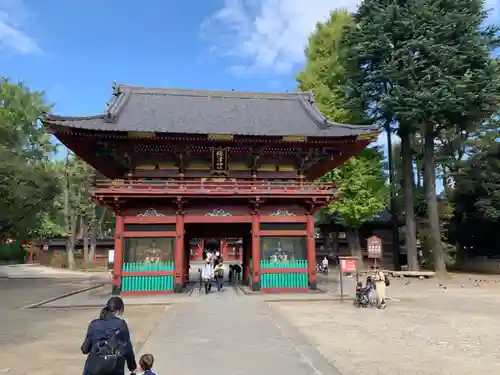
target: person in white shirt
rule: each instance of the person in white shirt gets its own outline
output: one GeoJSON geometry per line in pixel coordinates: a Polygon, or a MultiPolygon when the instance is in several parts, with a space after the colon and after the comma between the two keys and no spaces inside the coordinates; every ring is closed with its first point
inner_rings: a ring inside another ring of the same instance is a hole
{"type": "Polygon", "coordinates": [[[328,269],[329,263],[329,262],[326,256],[325,256],[322,261],[322,265],[324,269],[328,269]]]}
{"type": "Polygon", "coordinates": [[[211,259],[209,261],[208,255],[207,253],[207,259],[202,269],[201,276],[203,282],[205,287],[205,293],[207,294],[211,291],[212,283],[213,275],[214,277],[213,271],[213,267],[211,259]]]}
{"type": "Polygon", "coordinates": [[[377,297],[377,304],[378,308],[382,309],[386,307],[386,298],[388,282],[386,279],[387,277],[382,270],[381,271],[379,267],[375,267],[375,282],[377,297]]]}

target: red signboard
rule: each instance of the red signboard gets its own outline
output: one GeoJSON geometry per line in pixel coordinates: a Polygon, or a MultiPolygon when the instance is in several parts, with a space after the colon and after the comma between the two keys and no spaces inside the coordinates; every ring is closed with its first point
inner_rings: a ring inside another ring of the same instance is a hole
{"type": "Polygon", "coordinates": [[[367,247],[368,257],[370,258],[377,259],[382,258],[382,240],[375,236],[373,236],[367,239],[367,247]]]}
{"type": "Polygon", "coordinates": [[[340,263],[341,269],[343,273],[355,273],[356,271],[356,259],[340,259],[340,263]]]}

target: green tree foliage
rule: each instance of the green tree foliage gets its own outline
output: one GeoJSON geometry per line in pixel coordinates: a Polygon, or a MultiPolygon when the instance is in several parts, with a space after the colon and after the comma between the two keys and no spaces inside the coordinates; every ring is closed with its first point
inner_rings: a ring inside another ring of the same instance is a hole
{"type": "MultiPolygon", "coordinates": [[[[363,109],[357,108],[351,109],[347,104],[344,89],[346,82],[344,59],[345,52],[342,43],[344,33],[347,27],[353,24],[353,20],[348,12],[340,10],[331,13],[330,18],[324,23],[318,23],[315,32],[310,36],[308,46],[305,52],[306,56],[306,63],[304,69],[297,75],[298,87],[299,91],[314,91],[316,103],[323,115],[333,122],[362,124],[365,120],[365,114],[363,109]]],[[[348,161],[323,177],[323,180],[333,180],[339,184],[339,197],[325,212],[320,215],[323,219],[339,222],[347,228],[349,235],[349,245],[353,254],[361,257],[361,251],[358,230],[363,221],[385,208],[387,201],[386,177],[383,168],[383,155],[377,150],[366,150],[363,154],[348,161]]]]}
{"type": "Polygon", "coordinates": [[[412,135],[417,129],[416,124],[399,115],[388,100],[392,94],[396,78],[391,75],[391,68],[397,59],[396,52],[394,46],[404,39],[407,31],[397,25],[402,17],[401,13],[397,12],[398,4],[388,1],[367,0],[362,3],[354,17],[355,21],[345,34],[343,44],[346,51],[346,67],[348,104],[352,109],[357,107],[365,112],[372,122],[379,123],[385,127],[387,131],[393,131],[394,124],[398,124],[398,133],[401,139],[401,159],[402,177],[400,181],[403,188],[404,201],[404,208],[406,224],[405,238],[410,270],[418,270],[416,242],[416,230],[413,197],[413,164],[411,143],[412,135]]]}
{"type": "Polygon", "coordinates": [[[55,172],[49,162],[49,157],[54,150],[49,137],[40,125],[38,119],[51,108],[45,102],[43,92],[31,91],[21,83],[12,83],[3,77],[0,81],[0,228],[0,240],[12,238],[19,242],[32,239],[37,236],[37,231],[46,214],[52,210],[54,198],[59,194],[58,184],[55,178],[55,172]]]}
{"type": "Polygon", "coordinates": [[[431,243],[436,271],[445,273],[444,254],[440,237],[439,218],[435,183],[436,175],[435,142],[441,131],[451,129],[461,130],[473,128],[489,117],[497,109],[499,86],[497,61],[490,57],[493,48],[497,45],[496,30],[491,28],[481,29],[486,17],[482,0],[461,0],[457,1],[441,0],[414,0],[402,2],[383,0],[364,0],[355,16],[356,25],[350,29],[345,40],[349,50],[350,74],[352,83],[350,93],[356,100],[360,99],[377,119],[396,121],[399,125],[402,138],[416,131],[421,132],[423,143],[424,184],[427,198],[431,243]]]}
{"type": "Polygon", "coordinates": [[[387,202],[388,194],[388,188],[386,182],[387,177],[383,171],[383,155],[378,150],[372,149],[367,149],[367,151],[356,157],[351,158],[345,162],[342,166],[330,172],[324,176],[324,180],[335,181],[338,187],[338,198],[329,205],[328,210],[331,214],[337,214],[340,222],[350,228],[354,228],[358,229],[366,219],[383,210],[387,202]]]}
{"type": "Polygon", "coordinates": [[[353,255],[361,259],[361,249],[358,232],[363,222],[381,211],[386,207],[388,200],[387,176],[384,172],[384,155],[377,149],[373,148],[364,150],[359,156],[348,159],[343,165],[325,175],[322,180],[336,182],[338,189],[338,196],[328,207],[327,212],[333,220],[347,228],[349,246],[353,255]]]}
{"type": "Polygon", "coordinates": [[[305,51],[306,63],[302,71],[296,76],[299,91],[314,91],[316,104],[323,115],[329,119],[341,123],[362,123],[365,114],[361,111],[350,111],[345,104],[345,94],[343,88],[346,82],[345,69],[343,65],[344,51],[341,44],[346,27],[353,23],[353,19],[347,11],[339,10],[331,13],[330,18],[324,23],[318,23],[315,30],[309,39],[308,45],[305,51]]]}
{"type": "Polygon", "coordinates": [[[62,193],[57,199],[59,209],[47,220],[52,226],[52,230],[57,229],[68,238],[67,251],[69,268],[77,267],[74,251],[75,244],[77,239],[83,239],[83,266],[86,267],[93,262],[96,248],[97,237],[103,237],[106,230],[110,228],[110,214],[105,207],[97,205],[92,196],[92,181],[96,171],[76,155],[68,154],[66,160],[58,162],[57,167],[60,185],[62,193]]]}
{"type": "Polygon", "coordinates": [[[461,256],[500,256],[500,246],[496,234],[500,225],[500,143],[496,142],[488,150],[480,151],[469,159],[463,162],[460,173],[455,176],[455,187],[451,195],[451,199],[454,205],[454,213],[451,225],[451,237],[455,239],[460,248],[461,256]]]}

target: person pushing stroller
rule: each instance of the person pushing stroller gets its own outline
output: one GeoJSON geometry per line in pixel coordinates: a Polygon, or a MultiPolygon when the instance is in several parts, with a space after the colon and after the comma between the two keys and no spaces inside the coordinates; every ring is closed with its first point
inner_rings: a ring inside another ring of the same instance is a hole
{"type": "Polygon", "coordinates": [[[371,297],[372,291],[376,290],[376,286],[371,276],[368,276],[365,283],[365,286],[363,286],[362,282],[358,282],[356,288],[356,294],[354,303],[356,307],[363,307],[374,306],[371,297]]]}

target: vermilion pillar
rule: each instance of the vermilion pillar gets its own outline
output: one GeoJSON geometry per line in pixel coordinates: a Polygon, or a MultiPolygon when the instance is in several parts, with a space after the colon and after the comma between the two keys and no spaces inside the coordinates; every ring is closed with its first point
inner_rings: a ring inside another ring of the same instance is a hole
{"type": "Polygon", "coordinates": [[[33,263],[34,259],[34,245],[32,244],[30,244],[29,259],[29,263],[33,263]]]}
{"type": "Polygon", "coordinates": [[[114,257],[113,270],[114,276],[112,282],[113,286],[113,290],[121,291],[121,275],[123,260],[123,250],[124,241],[123,237],[124,225],[124,217],[120,215],[116,215],[115,231],[114,246],[114,257]]]}
{"type": "Polygon", "coordinates": [[[183,286],[184,270],[183,272],[184,264],[184,216],[181,214],[176,214],[176,235],[175,258],[175,273],[174,288],[174,292],[181,293],[183,286]]]}
{"type": "Polygon", "coordinates": [[[315,240],[315,236],[314,215],[307,215],[307,225],[306,229],[307,233],[306,243],[308,266],[308,281],[310,289],[317,289],[316,272],[316,255],[315,240]]]}
{"type": "Polygon", "coordinates": [[[204,239],[200,239],[200,243],[199,245],[198,252],[195,259],[198,260],[203,260],[204,254],[204,247],[205,241],[204,239]]]}
{"type": "Polygon", "coordinates": [[[245,285],[249,285],[250,278],[248,277],[251,277],[250,272],[250,267],[251,249],[250,244],[251,246],[251,234],[250,236],[246,235],[243,239],[243,245],[242,250],[243,256],[242,261],[243,271],[242,280],[244,281],[245,285]]]}
{"type": "Polygon", "coordinates": [[[184,253],[183,264],[184,262],[183,269],[183,286],[186,286],[189,281],[190,263],[190,258],[191,248],[190,241],[185,238],[184,239],[184,253]]]}
{"type": "Polygon", "coordinates": [[[252,217],[252,270],[253,274],[251,275],[252,279],[252,290],[256,291],[260,291],[260,217],[258,213],[255,213],[252,217]]]}

